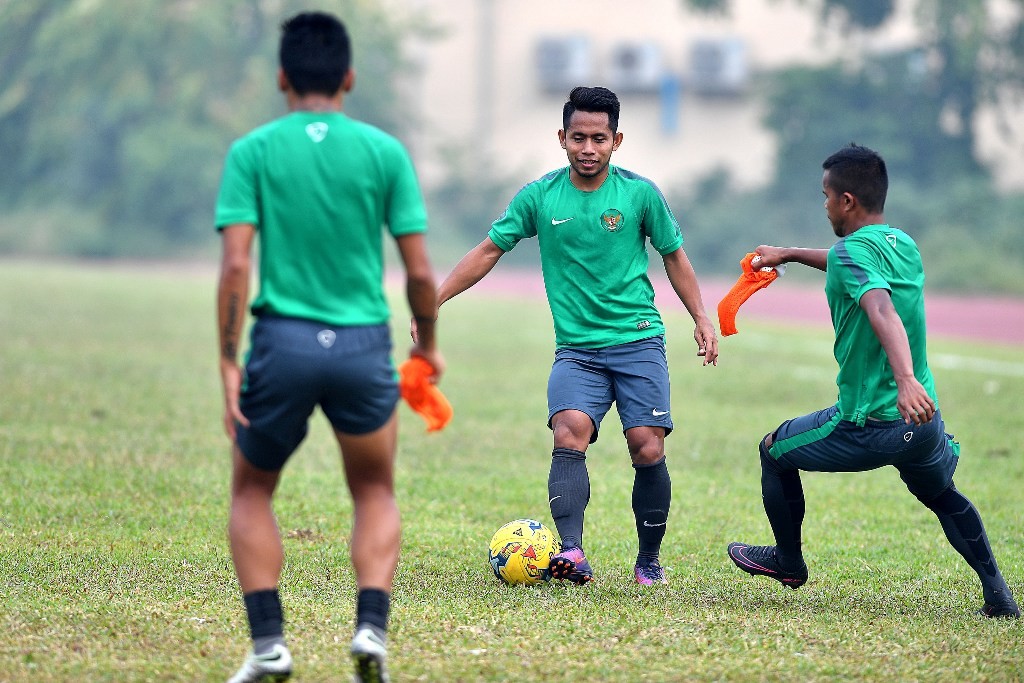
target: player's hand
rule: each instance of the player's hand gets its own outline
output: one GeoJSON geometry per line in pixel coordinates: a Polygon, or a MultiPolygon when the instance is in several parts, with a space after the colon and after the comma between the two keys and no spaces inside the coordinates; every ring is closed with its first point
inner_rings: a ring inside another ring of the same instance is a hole
{"type": "Polygon", "coordinates": [[[897,407],[906,424],[922,425],[930,422],[936,411],[935,403],[921,384],[914,378],[902,381],[897,380],[897,407]]]}
{"type": "Polygon", "coordinates": [[[421,357],[429,363],[434,371],[429,380],[432,384],[436,384],[440,379],[446,368],[446,364],[443,355],[436,349],[430,350],[426,350],[416,345],[410,351],[410,357],[415,356],[421,357]]]}
{"type": "Polygon", "coordinates": [[[718,351],[718,344],[717,335],[714,326],[709,319],[705,317],[697,323],[694,333],[694,338],[697,344],[697,357],[703,357],[703,365],[717,365],[718,351]]]}
{"type": "Polygon", "coordinates": [[[760,245],[753,251],[757,256],[752,264],[755,268],[770,267],[775,267],[786,263],[783,257],[783,251],[781,248],[767,245],[760,245]]]}
{"type": "Polygon", "coordinates": [[[243,377],[242,368],[235,362],[221,359],[221,375],[224,393],[225,407],[223,418],[225,432],[231,441],[235,443],[236,435],[236,423],[249,427],[249,422],[241,412],[239,406],[239,400],[243,377]]]}

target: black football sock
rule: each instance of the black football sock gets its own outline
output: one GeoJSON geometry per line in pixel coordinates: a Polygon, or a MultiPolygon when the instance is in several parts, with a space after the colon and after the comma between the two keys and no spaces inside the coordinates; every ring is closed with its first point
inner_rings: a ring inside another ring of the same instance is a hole
{"type": "Polygon", "coordinates": [[[763,505],[775,538],[778,560],[785,571],[798,571],[803,564],[801,541],[801,528],[805,510],[805,502],[799,472],[795,470],[782,470],[767,450],[762,442],[759,448],[762,468],[761,482],[763,505]]]}
{"type": "Polygon", "coordinates": [[[632,508],[634,513],[639,543],[638,562],[648,563],[657,559],[665,533],[671,501],[671,480],[664,456],[658,462],[648,465],[633,465],[635,472],[632,494],[632,508]]]}
{"type": "Polygon", "coordinates": [[[552,453],[552,459],[548,482],[549,508],[563,548],[582,547],[585,508],[590,500],[590,482],[584,452],[565,448],[555,448],[552,453]]]}
{"type": "Polygon", "coordinates": [[[372,627],[383,640],[386,631],[390,607],[390,594],[382,589],[367,588],[358,590],[356,612],[356,627],[367,625],[372,627]]]}
{"type": "Polygon", "coordinates": [[[946,537],[955,550],[962,556],[977,574],[982,583],[985,602],[991,605],[1000,605],[1012,599],[1009,589],[997,566],[979,513],[973,504],[952,484],[936,498],[922,502],[937,515],[946,537]]]}
{"type": "Polygon", "coordinates": [[[263,654],[271,650],[276,643],[284,644],[283,631],[283,612],[277,589],[254,591],[243,596],[253,642],[253,649],[256,654],[263,654]]]}

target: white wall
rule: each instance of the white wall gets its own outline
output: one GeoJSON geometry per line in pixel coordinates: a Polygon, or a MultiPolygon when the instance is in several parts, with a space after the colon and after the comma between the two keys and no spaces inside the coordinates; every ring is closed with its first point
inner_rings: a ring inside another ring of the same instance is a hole
{"type": "MultiPolygon", "coordinates": [[[[760,124],[761,113],[755,95],[759,71],[796,63],[823,63],[852,48],[835,38],[835,32],[821,32],[806,4],[776,0],[734,0],[732,16],[722,18],[684,12],[681,0],[393,0],[394,6],[419,11],[443,32],[440,38],[417,46],[411,56],[420,65],[421,79],[414,85],[424,126],[412,145],[424,186],[437,181],[443,169],[437,151],[446,144],[471,148],[481,174],[498,173],[528,181],[567,162],[556,137],[568,88],[556,93],[543,92],[535,64],[536,43],[540,38],[582,36],[591,43],[595,73],[590,82],[579,85],[608,85],[608,60],[615,46],[624,42],[647,42],[660,47],[668,70],[685,78],[674,133],[662,127],[663,108],[658,95],[619,93],[623,105],[619,128],[625,140],[613,159],[616,164],[645,175],[666,188],[687,184],[717,167],[727,166],[740,186],[754,186],[770,178],[774,154],[773,140],[760,124]],[[690,49],[696,39],[737,37],[746,43],[752,93],[737,99],[700,98],[686,88],[690,49]]],[[[867,51],[905,46],[915,40],[910,2],[898,0],[899,12],[882,33],[854,44],[853,49],[867,51]]],[[[1003,173],[1012,172],[1022,163],[1003,164],[1003,173]]]]}

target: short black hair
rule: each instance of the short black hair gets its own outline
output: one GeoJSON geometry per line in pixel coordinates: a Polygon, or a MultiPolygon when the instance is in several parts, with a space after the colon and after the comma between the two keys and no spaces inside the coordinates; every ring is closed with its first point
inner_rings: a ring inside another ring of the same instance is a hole
{"type": "Polygon", "coordinates": [[[604,87],[591,87],[579,86],[572,89],[568,100],[563,107],[563,130],[568,130],[572,115],[577,111],[607,113],[609,122],[609,126],[613,134],[617,132],[620,108],[620,104],[616,94],[604,87]]]}
{"type": "Polygon", "coordinates": [[[295,92],[300,95],[315,93],[334,96],[341,87],[343,79],[351,65],[351,45],[348,33],[343,23],[333,15],[321,12],[303,12],[283,22],[279,51],[280,65],[295,92]]]}
{"type": "Polygon", "coordinates": [[[857,198],[858,202],[869,212],[883,212],[888,187],[888,176],[885,162],[878,153],[866,147],[852,143],[831,155],[822,164],[823,169],[829,172],[829,184],[831,188],[840,193],[848,192],[857,198]]]}

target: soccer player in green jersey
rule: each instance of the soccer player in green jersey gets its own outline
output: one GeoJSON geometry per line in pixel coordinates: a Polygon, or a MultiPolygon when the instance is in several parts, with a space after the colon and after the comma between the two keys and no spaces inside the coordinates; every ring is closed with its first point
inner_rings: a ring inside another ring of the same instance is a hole
{"type": "Polygon", "coordinates": [[[411,312],[420,323],[420,335],[411,353],[426,358],[439,378],[444,364],[433,337],[437,294],[425,244],[426,213],[409,155],[394,137],[342,113],[343,97],[353,86],[348,32],[338,18],[322,13],[301,13],[282,24],[278,83],[290,112],[234,142],[227,157],[216,207],[216,225],[222,237],[223,255],[217,300],[221,374],[225,401],[224,426],[231,441],[233,466],[229,528],[230,547],[249,622],[254,648],[231,682],[285,680],[292,672],[292,659],[283,636],[283,615],[278,589],[284,554],[271,503],[283,467],[306,435],[310,416],[318,405],[331,424],[338,442],[354,510],[350,552],[356,576],[356,632],[350,647],[359,682],[387,680],[385,636],[392,584],[399,556],[400,520],[393,487],[398,390],[388,323],[390,315],[383,290],[383,227],[393,237],[406,272],[406,289],[411,312]],[[250,308],[255,320],[244,373],[237,358],[250,282],[253,243],[259,238],[259,290],[250,308]]]}
{"type": "Polygon", "coordinates": [[[949,542],[964,558],[981,580],[984,604],[978,612],[987,617],[1019,617],[1019,610],[995,561],[979,512],[952,482],[961,447],[945,429],[927,358],[922,259],[916,243],[904,232],[886,223],[883,212],[889,182],[884,161],[875,151],[851,144],[825,159],[822,185],[828,218],[839,241],[828,249],[757,247],[762,268],[795,261],[826,272],[825,290],[835,330],[834,354],[838,364],[838,402],[829,408],[786,421],[759,443],[763,503],[777,544],[769,547],[730,543],[727,554],[740,569],[752,575],[765,575],[795,589],[806,583],[808,573],[801,549],[801,528],[805,507],[799,471],[853,472],[893,465],[910,491],[937,516],[949,542]]]}
{"type": "Polygon", "coordinates": [[[460,261],[438,289],[439,305],[476,284],[523,238],[538,238],[544,283],[554,324],[556,351],[548,386],[549,424],[554,440],[548,490],[550,508],[563,548],[551,561],[552,577],[582,584],[593,579],[593,571],[583,551],[584,512],[591,494],[585,451],[596,440],[602,419],[615,401],[635,473],[632,502],[639,542],[634,577],[642,586],[667,582],[659,558],[671,501],[671,483],[665,457],[665,438],[672,430],[664,323],[654,303],[654,291],[648,276],[648,243],[661,254],[671,286],[695,322],[694,338],[705,366],[716,363],[718,355],[716,332],[706,313],[694,271],[683,249],[679,226],[661,192],[651,181],[609,163],[624,136],[618,130],[619,102],[614,93],[602,87],[576,87],[563,107],[563,126],[557,136],[570,164],[526,185],[514,197],[503,215],[494,222],[486,238],[460,261]]]}

